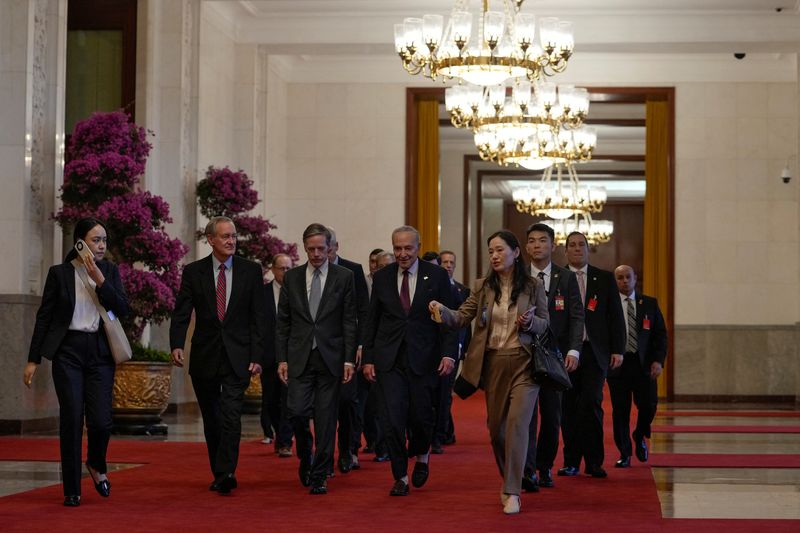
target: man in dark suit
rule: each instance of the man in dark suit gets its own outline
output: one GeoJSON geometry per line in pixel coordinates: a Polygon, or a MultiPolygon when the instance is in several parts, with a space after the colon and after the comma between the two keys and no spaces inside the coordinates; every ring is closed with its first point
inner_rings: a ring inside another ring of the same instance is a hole
{"type": "MultiPolygon", "coordinates": [[[[439,454],[444,453],[443,445],[455,443],[454,423],[451,411],[452,403],[452,395],[456,372],[454,371],[447,375],[440,377],[438,397],[436,403],[436,424],[430,453],[439,454]]],[[[454,279],[456,264],[456,254],[449,250],[442,250],[439,255],[439,263],[448,274],[453,298],[454,309],[458,308],[469,296],[471,290],[454,279]]],[[[466,352],[471,336],[471,325],[457,330],[458,339],[456,367],[466,352]]]]}
{"type": "Polygon", "coordinates": [[[280,382],[277,372],[277,363],[275,355],[275,337],[277,309],[281,289],[285,273],[292,267],[292,260],[288,255],[281,253],[274,256],[270,270],[274,279],[264,286],[264,290],[266,301],[266,348],[261,377],[262,391],[261,414],[261,424],[264,437],[261,443],[268,444],[273,442],[277,454],[282,458],[291,457],[292,437],[293,432],[286,408],[287,394],[287,386],[280,382]]]}
{"type": "Polygon", "coordinates": [[[301,483],[305,486],[311,485],[310,494],[327,494],[326,478],[332,467],[340,384],[351,381],[355,363],[357,316],[353,276],[350,270],[329,263],[330,232],[321,224],[315,223],[308,226],[303,234],[303,243],[309,262],[286,273],[278,307],[276,346],[279,376],[288,386],[287,406],[293,423],[300,462],[299,472],[301,483]],[[312,417],[314,421],[316,448],[312,461],[312,437],[308,422],[312,417]]]}
{"type": "Polygon", "coordinates": [[[656,298],[639,294],[638,298],[635,291],[637,278],[633,268],[627,265],[619,265],[614,273],[625,318],[626,332],[626,346],[622,367],[609,372],[608,381],[612,403],[612,416],[615,442],[621,456],[614,466],[620,468],[629,468],[632,449],[629,435],[631,400],[635,403],[638,411],[637,423],[632,435],[636,448],[636,456],[642,463],[648,460],[648,450],[645,438],[650,438],[651,424],[655,415],[658,400],[657,379],[661,373],[667,354],[668,339],[665,323],[656,298]]]}
{"type": "Polygon", "coordinates": [[[419,260],[420,239],[418,231],[410,226],[401,226],[392,232],[392,243],[397,262],[380,270],[375,273],[365,335],[363,372],[369,381],[377,382],[380,392],[383,424],[395,482],[390,492],[392,496],[408,496],[408,456],[417,456],[411,481],[415,487],[422,487],[427,480],[429,471],[428,463],[430,447],[435,421],[433,410],[433,396],[439,377],[452,373],[457,352],[457,334],[432,321],[428,308],[429,301],[437,300],[452,308],[452,296],[448,275],[441,267],[419,260]],[[407,430],[410,437],[406,448],[407,430]]]}
{"type": "Polygon", "coordinates": [[[574,232],[567,237],[566,252],[570,270],[575,273],[584,304],[585,316],[585,327],[578,368],[570,374],[573,387],[564,393],[562,401],[562,431],[564,439],[564,467],[557,472],[562,476],[573,476],[578,474],[581,460],[585,460],[585,472],[595,478],[604,478],[608,476],[602,466],[604,458],[603,433],[603,387],[608,370],[618,368],[622,363],[625,339],[624,319],[613,273],[588,265],[589,247],[585,234],[574,232]]]}
{"type": "MultiPolygon", "coordinates": [[[[359,406],[366,401],[366,396],[369,391],[366,383],[362,384],[357,376],[342,386],[340,393],[338,437],[339,458],[337,462],[340,472],[347,473],[352,469],[360,469],[357,453],[360,447],[360,440],[363,424],[363,416],[359,406]]],[[[331,243],[328,253],[329,262],[345,268],[353,272],[357,312],[357,349],[355,362],[357,370],[360,364],[363,340],[363,329],[365,324],[369,298],[368,289],[362,266],[357,263],[342,258],[338,255],[339,245],[335,230],[328,226],[331,236],[331,243]]]]}
{"type": "Polygon", "coordinates": [[[189,372],[201,412],[211,469],[215,478],[209,489],[227,495],[237,484],[235,476],[241,435],[241,414],[245,390],[249,384],[251,375],[259,375],[265,347],[265,303],[261,266],[256,263],[235,255],[237,234],[233,223],[228,217],[213,217],[206,227],[205,234],[213,252],[209,256],[185,266],[170,326],[170,343],[174,365],[183,366],[186,335],[193,310],[196,316],[189,367],[189,372]]]}
{"type": "MultiPolygon", "coordinates": [[[[583,342],[584,310],[576,275],[569,270],[552,263],[552,255],[556,247],[554,230],[546,224],[536,223],[528,227],[526,250],[531,259],[530,274],[542,281],[547,292],[551,331],[556,337],[560,351],[565,355],[565,366],[570,373],[577,368],[583,342]]],[[[561,424],[562,392],[543,388],[539,391],[539,401],[531,421],[528,451],[523,479],[523,488],[529,492],[536,492],[540,486],[549,488],[554,486],[551,470],[557,453],[561,424]],[[537,442],[537,410],[541,415],[541,424],[537,442]]]]}

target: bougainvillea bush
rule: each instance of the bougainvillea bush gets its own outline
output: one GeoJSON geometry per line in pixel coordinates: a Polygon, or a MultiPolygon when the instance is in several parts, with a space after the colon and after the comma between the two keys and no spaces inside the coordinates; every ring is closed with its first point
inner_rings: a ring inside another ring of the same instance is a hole
{"type": "Polygon", "coordinates": [[[108,255],[119,267],[121,277],[130,302],[131,314],[122,321],[131,342],[138,343],[147,322],[158,324],[169,318],[180,283],[180,262],[189,248],[178,239],[169,238],[164,225],[172,222],[167,202],[138,186],[152,145],[147,140],[148,132],[130,121],[126,113],[118,112],[97,112],[76,125],[67,147],[64,183],[60,190],[63,206],[53,217],[68,235],[77,221],[90,216],[98,218],[106,224],[109,236],[108,255]]]}
{"type": "MultiPolygon", "coordinates": [[[[279,253],[284,253],[290,256],[293,262],[298,260],[297,245],[286,243],[268,232],[277,227],[268,220],[260,216],[247,215],[259,202],[257,191],[252,188],[253,182],[244,171],[232,171],[229,167],[221,168],[210,166],[206,172],[206,177],[198,182],[196,191],[200,212],[209,219],[215,216],[225,216],[233,219],[238,234],[237,253],[243,257],[261,262],[265,266],[271,264],[273,257],[279,253]]],[[[197,232],[197,240],[205,240],[202,229],[197,232]]]]}

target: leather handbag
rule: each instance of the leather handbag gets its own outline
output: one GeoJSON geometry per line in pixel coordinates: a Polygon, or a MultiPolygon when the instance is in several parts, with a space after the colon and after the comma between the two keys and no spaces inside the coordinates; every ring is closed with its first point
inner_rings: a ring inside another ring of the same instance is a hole
{"type": "Polygon", "coordinates": [[[548,328],[544,333],[534,336],[531,343],[532,361],[532,379],[544,389],[563,391],[571,388],[572,384],[564,364],[564,360],[552,331],[548,328]]]}
{"type": "Polygon", "coordinates": [[[73,264],[88,293],[103,321],[103,325],[114,361],[118,364],[126,362],[130,360],[132,356],[132,349],[122,326],[119,321],[113,314],[109,314],[100,303],[95,291],[91,286],[89,282],[87,273],[83,264],[76,259],[73,264]]]}

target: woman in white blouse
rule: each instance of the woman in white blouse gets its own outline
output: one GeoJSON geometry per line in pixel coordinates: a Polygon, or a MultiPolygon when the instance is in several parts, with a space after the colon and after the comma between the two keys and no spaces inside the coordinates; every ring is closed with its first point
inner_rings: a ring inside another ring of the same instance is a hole
{"type": "Polygon", "coordinates": [[[502,229],[487,239],[491,267],[486,277],[477,280],[469,297],[455,312],[435,301],[430,303],[429,308],[434,316],[440,315],[442,321],[452,328],[464,327],[477,318],[473,334],[459,380],[464,381],[474,390],[480,386],[485,390],[488,424],[493,451],[503,482],[501,493],[501,502],[506,515],[520,512],[520,492],[528,441],[528,430],[540,387],[531,380],[531,335],[544,332],[548,326],[549,320],[545,290],[539,280],[530,277],[520,256],[520,245],[513,233],[502,229]]]}
{"type": "Polygon", "coordinates": [[[110,483],[107,477],[106,454],[111,432],[111,403],[115,366],[99,313],[78,273],[85,268],[89,283],[104,308],[118,317],[124,317],[130,309],[117,266],[104,258],[107,246],[107,230],[101,221],[87,217],[76,224],[73,236],[75,244],[81,238],[91,251],[93,257],[80,258],[74,249],[68,253],[63,263],[50,267],[37,316],[23,380],[29,388],[42,358],[52,359],[52,375],[59,403],[60,425],[60,446],[65,506],[76,507],[80,505],[81,445],[85,415],[88,439],[87,469],[99,494],[107,498],[110,493],[110,483]]]}

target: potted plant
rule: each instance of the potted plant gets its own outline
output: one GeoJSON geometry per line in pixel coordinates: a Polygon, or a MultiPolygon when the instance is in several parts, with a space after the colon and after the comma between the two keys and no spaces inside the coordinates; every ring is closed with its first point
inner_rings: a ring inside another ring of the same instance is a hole
{"type": "Polygon", "coordinates": [[[112,410],[115,431],[122,433],[145,434],[167,434],[167,426],[161,422],[161,416],[168,406],[171,384],[171,356],[168,352],[146,347],[137,343],[132,345],[133,355],[131,361],[118,366],[115,375],[113,391],[112,410]]]}

